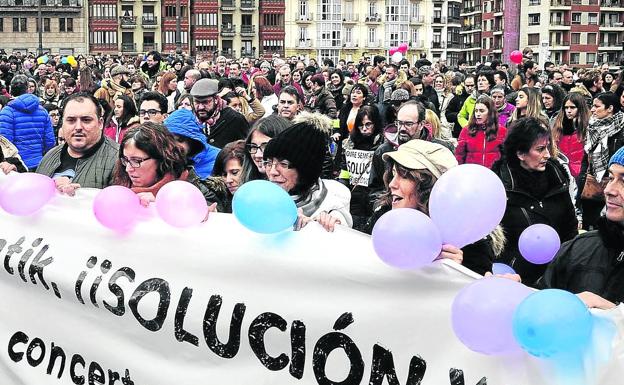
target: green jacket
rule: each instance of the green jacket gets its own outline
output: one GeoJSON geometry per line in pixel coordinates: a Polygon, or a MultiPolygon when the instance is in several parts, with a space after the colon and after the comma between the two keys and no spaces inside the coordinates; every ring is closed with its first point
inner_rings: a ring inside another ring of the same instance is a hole
{"type": "Polygon", "coordinates": [[[460,111],[457,116],[457,120],[461,127],[463,128],[467,126],[471,116],[475,108],[476,100],[471,94],[465,101],[460,111]]]}

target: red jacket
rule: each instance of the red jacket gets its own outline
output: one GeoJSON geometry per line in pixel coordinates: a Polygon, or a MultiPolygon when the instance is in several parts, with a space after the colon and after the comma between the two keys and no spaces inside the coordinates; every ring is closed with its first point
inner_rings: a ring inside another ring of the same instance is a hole
{"type": "Polygon", "coordinates": [[[494,162],[500,158],[500,153],[499,148],[506,136],[506,128],[503,126],[499,126],[496,139],[490,141],[486,141],[485,130],[478,130],[475,136],[470,135],[467,127],[463,127],[458,139],[458,144],[455,151],[456,158],[459,164],[472,163],[481,165],[490,168],[494,162]]]}
{"type": "Polygon", "coordinates": [[[559,149],[569,160],[569,167],[572,175],[575,179],[579,175],[581,167],[581,163],[584,155],[584,144],[580,141],[575,133],[568,135],[562,134],[557,144],[559,149]]]}
{"type": "Polygon", "coordinates": [[[104,135],[117,142],[117,143],[121,143],[125,134],[128,129],[133,127],[139,125],[140,123],[139,117],[132,117],[128,122],[125,127],[119,129],[117,123],[112,118],[108,126],[104,128],[104,135]]]}

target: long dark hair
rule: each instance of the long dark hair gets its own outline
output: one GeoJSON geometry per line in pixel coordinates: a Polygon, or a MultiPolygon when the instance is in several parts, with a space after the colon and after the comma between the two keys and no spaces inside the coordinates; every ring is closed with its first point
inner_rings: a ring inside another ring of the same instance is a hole
{"type": "Polygon", "coordinates": [[[376,136],[381,134],[383,129],[381,116],[377,107],[375,106],[361,106],[359,109],[355,119],[354,126],[349,136],[356,149],[361,149],[361,147],[371,147],[374,143],[376,136]],[[358,128],[362,126],[364,117],[366,117],[373,123],[374,127],[372,134],[369,136],[364,136],[358,128]]]}
{"type": "Polygon", "coordinates": [[[216,157],[212,173],[213,176],[225,176],[225,168],[228,161],[234,159],[238,160],[241,165],[241,169],[245,168],[246,157],[245,142],[244,140],[239,140],[226,144],[216,157]]]}
{"type": "MultiPolygon", "coordinates": [[[[252,134],[256,131],[271,138],[273,138],[292,124],[289,120],[274,114],[272,114],[255,122],[248,134],[245,140],[245,146],[247,147],[251,144],[252,138],[252,134]]],[[[263,179],[262,175],[258,170],[250,154],[246,149],[245,154],[245,161],[240,164],[243,166],[241,178],[239,184],[241,185],[246,182],[252,180],[263,179]]]]}
{"type": "Polygon", "coordinates": [[[585,98],[580,93],[572,92],[564,97],[561,109],[554,122],[552,128],[552,136],[555,143],[559,141],[563,131],[563,127],[569,123],[574,129],[577,135],[577,137],[580,141],[584,142],[589,121],[590,113],[585,98]],[[575,119],[571,120],[566,117],[565,109],[565,105],[568,101],[572,102],[577,108],[577,115],[575,119]]]}
{"type": "Polygon", "coordinates": [[[124,128],[126,127],[130,119],[137,116],[137,111],[136,106],[133,100],[126,95],[121,95],[116,98],[123,101],[123,114],[118,120],[119,127],[124,128]]]}
{"type": "Polygon", "coordinates": [[[146,153],[150,158],[155,159],[158,163],[157,174],[158,180],[162,179],[166,174],[172,174],[176,179],[180,177],[187,164],[186,157],[181,150],[172,134],[162,125],[151,122],[146,122],[128,130],[120,144],[119,154],[115,166],[113,173],[113,185],[120,185],[128,187],[132,187],[132,182],[126,171],[126,169],[121,163],[124,149],[128,143],[132,141],[135,147],[146,153]]]}
{"type": "MultiPolygon", "coordinates": [[[[541,119],[533,117],[525,117],[515,121],[509,126],[505,140],[502,145],[500,150],[501,154],[501,159],[494,164],[493,169],[498,169],[503,162],[507,162],[511,166],[516,167],[520,167],[520,160],[517,155],[519,153],[528,153],[535,141],[545,137],[551,138],[551,132],[541,119]]],[[[553,147],[549,146],[549,149],[553,147]]]]}
{"type": "MultiPolygon", "coordinates": [[[[478,97],[475,103],[475,108],[477,104],[481,104],[485,105],[488,110],[487,119],[485,126],[486,141],[492,141],[496,139],[498,132],[499,125],[498,118],[498,113],[494,103],[492,99],[487,95],[483,94],[478,97]]],[[[474,111],[471,116],[467,127],[469,135],[473,137],[476,136],[477,132],[481,129],[476,122],[474,111]]]]}

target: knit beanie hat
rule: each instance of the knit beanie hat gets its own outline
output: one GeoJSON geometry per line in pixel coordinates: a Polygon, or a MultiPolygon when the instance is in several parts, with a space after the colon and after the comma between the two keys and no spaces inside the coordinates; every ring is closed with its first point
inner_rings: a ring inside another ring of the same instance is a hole
{"type": "Polygon", "coordinates": [[[621,147],[611,158],[609,162],[609,167],[613,164],[617,164],[623,166],[624,166],[624,147],[621,147]]]}
{"type": "Polygon", "coordinates": [[[394,102],[403,102],[408,100],[410,96],[408,91],[404,89],[400,88],[395,90],[394,90],[391,95],[391,101],[394,102]]]}
{"type": "Polygon", "coordinates": [[[317,181],[321,175],[324,158],[328,147],[328,133],[326,130],[325,122],[320,122],[316,115],[320,114],[307,114],[312,118],[301,121],[283,131],[269,141],[263,154],[265,160],[272,158],[289,161],[293,167],[298,173],[298,181],[295,193],[303,193],[310,189],[317,181]]]}

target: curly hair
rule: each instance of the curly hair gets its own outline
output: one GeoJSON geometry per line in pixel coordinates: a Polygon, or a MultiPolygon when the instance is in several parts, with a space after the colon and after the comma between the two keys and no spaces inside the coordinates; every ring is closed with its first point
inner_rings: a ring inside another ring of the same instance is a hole
{"type": "Polygon", "coordinates": [[[146,122],[136,127],[130,128],[125,135],[120,145],[120,149],[113,173],[113,185],[121,185],[127,187],[132,187],[132,182],[125,168],[121,163],[121,159],[124,155],[124,148],[130,143],[147,154],[150,158],[154,159],[158,162],[157,173],[158,181],[168,174],[172,174],[176,179],[180,177],[187,165],[187,160],[172,134],[162,125],[150,122],[146,122]]]}
{"type": "Polygon", "coordinates": [[[390,157],[386,163],[383,179],[386,190],[377,203],[377,205],[386,206],[392,206],[392,197],[389,185],[394,177],[393,169],[396,166],[398,172],[416,183],[414,194],[417,196],[417,210],[429,216],[428,205],[430,195],[437,178],[427,170],[417,170],[406,168],[391,158],[390,157]]]}

